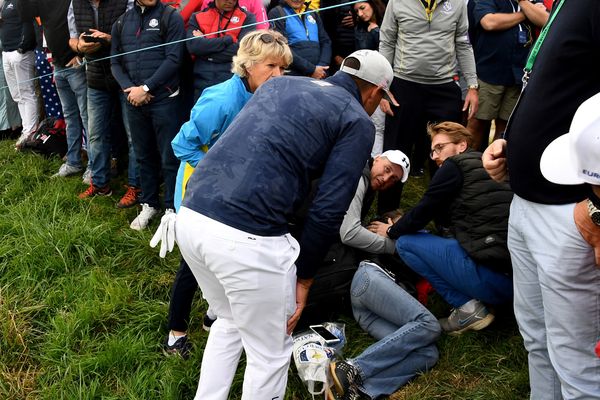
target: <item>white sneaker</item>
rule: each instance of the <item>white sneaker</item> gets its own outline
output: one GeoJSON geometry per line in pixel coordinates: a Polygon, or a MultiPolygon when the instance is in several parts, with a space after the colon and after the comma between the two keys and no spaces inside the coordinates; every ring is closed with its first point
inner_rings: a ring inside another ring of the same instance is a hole
{"type": "Polygon", "coordinates": [[[82,183],[88,186],[91,185],[91,170],[88,165],[88,167],[85,171],[82,177],[82,183]]]}
{"type": "Polygon", "coordinates": [[[130,228],[139,231],[145,229],[148,225],[152,218],[154,218],[159,212],[159,210],[152,207],[145,203],[142,203],[142,210],[136,218],[132,222],[130,225],[130,228]]]}
{"type": "Polygon", "coordinates": [[[56,174],[52,175],[52,178],[61,177],[65,177],[79,173],[82,169],[81,167],[75,167],[70,165],[66,163],[63,163],[56,174]]]}
{"type": "Polygon", "coordinates": [[[22,133],[18,139],[15,144],[15,148],[16,150],[20,150],[25,142],[29,139],[30,135],[31,134],[28,134],[22,133]]]}

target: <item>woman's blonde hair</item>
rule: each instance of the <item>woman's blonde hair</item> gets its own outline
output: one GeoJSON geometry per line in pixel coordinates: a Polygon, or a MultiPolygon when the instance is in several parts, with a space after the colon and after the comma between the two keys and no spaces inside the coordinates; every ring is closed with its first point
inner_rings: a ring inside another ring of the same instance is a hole
{"type": "Polygon", "coordinates": [[[242,77],[248,77],[248,69],[257,63],[269,58],[283,60],[286,67],[292,62],[292,54],[285,37],[278,32],[271,30],[258,30],[248,34],[241,40],[237,54],[233,59],[232,72],[242,77]]]}
{"type": "Polygon", "coordinates": [[[473,139],[471,132],[466,128],[462,125],[454,122],[447,121],[435,124],[428,124],[427,128],[427,132],[431,139],[438,134],[446,134],[450,139],[454,143],[460,143],[461,141],[465,141],[468,147],[471,147],[473,139]]]}

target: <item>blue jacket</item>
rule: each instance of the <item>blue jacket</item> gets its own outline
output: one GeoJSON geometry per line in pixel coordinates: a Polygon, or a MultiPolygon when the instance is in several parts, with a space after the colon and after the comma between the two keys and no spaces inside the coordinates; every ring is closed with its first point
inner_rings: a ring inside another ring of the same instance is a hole
{"type": "MultiPolygon", "coordinates": [[[[169,96],[179,88],[179,76],[178,72],[183,56],[183,43],[177,43],[133,53],[111,59],[111,71],[122,89],[134,86],[147,85],[154,97],[153,102],[169,96]]],[[[113,25],[112,32],[111,54],[131,51],[184,39],[184,29],[183,20],[178,12],[162,13],[166,6],[159,1],[156,6],[151,8],[147,7],[143,12],[139,5],[135,4],[133,8],[125,13],[121,25],[118,21],[113,25]],[[168,18],[166,32],[161,32],[161,17],[168,18]]]]}
{"type": "Polygon", "coordinates": [[[269,19],[277,18],[288,15],[295,15],[292,17],[278,20],[272,23],[274,29],[278,31],[286,37],[290,48],[292,52],[293,58],[290,68],[292,75],[301,75],[310,76],[314,71],[316,66],[326,66],[330,64],[332,52],[331,41],[322,23],[320,16],[314,12],[298,16],[292,8],[282,2],[280,5],[272,9],[268,15],[269,19]]]}
{"type": "Polygon", "coordinates": [[[175,209],[179,210],[184,191],[185,183],[197,164],[231,123],[234,118],[253,95],[247,89],[243,81],[238,75],[234,75],[231,79],[206,89],[191,111],[191,116],[189,121],[183,124],[180,130],[171,143],[176,157],[182,161],[177,176],[174,201],[175,209]]]}
{"type": "Polygon", "coordinates": [[[242,231],[261,236],[278,236],[288,233],[288,223],[309,194],[311,181],[320,178],[318,191],[310,206],[300,240],[300,256],[296,262],[298,278],[308,278],[314,275],[330,244],[339,237],[339,229],[373,145],[375,127],[360,103],[360,92],[351,77],[345,73],[340,72],[323,81],[302,77],[282,77],[269,80],[260,87],[217,142],[198,164],[195,172],[189,180],[183,206],[242,231]]]}

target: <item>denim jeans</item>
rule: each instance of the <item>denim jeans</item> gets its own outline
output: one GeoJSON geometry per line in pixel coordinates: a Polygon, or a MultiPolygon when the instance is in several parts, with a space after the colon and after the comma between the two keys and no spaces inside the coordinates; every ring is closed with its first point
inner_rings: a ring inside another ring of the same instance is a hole
{"type": "Polygon", "coordinates": [[[474,262],[460,245],[457,240],[424,233],[418,233],[401,236],[396,242],[396,248],[399,255],[408,266],[430,282],[437,292],[451,305],[457,308],[474,298],[489,304],[504,304],[512,301],[513,297],[512,278],[507,275],[474,262]]]}
{"type": "Polygon", "coordinates": [[[416,375],[429,369],[437,362],[439,355],[435,343],[441,334],[441,328],[437,320],[425,307],[398,285],[376,265],[363,261],[354,276],[351,287],[351,300],[354,317],[361,327],[378,341],[370,346],[357,357],[348,361],[359,369],[362,382],[361,391],[371,398],[392,394],[416,375]]]}
{"type": "Polygon", "coordinates": [[[574,223],[573,214],[574,204],[556,205],[537,204],[523,199],[515,195],[511,204],[508,232],[508,245],[513,263],[515,294],[514,305],[515,314],[528,356],[529,372],[532,400],[587,399],[600,399],[600,359],[594,355],[594,347],[600,336],[600,269],[595,263],[594,250],[582,237],[574,223]]]}
{"type": "Polygon", "coordinates": [[[61,67],[55,64],[54,69],[54,75],[55,83],[62,106],[66,124],[66,133],[68,149],[66,154],[67,164],[76,167],[82,167],[81,154],[83,131],[88,132],[87,93],[87,82],[84,68],[61,67]]]}
{"type": "Polygon", "coordinates": [[[174,194],[177,171],[180,163],[175,156],[171,146],[171,142],[180,129],[181,123],[178,117],[180,114],[178,97],[164,99],[137,107],[127,102],[123,110],[126,125],[130,127],[133,146],[140,171],[140,177],[142,192],[140,203],[146,203],[155,209],[160,207],[159,197],[160,179],[161,169],[164,180],[164,203],[166,208],[174,209],[174,194]]]}
{"type": "Polygon", "coordinates": [[[131,132],[131,128],[127,119],[124,114],[125,113],[125,109],[128,103],[125,93],[122,92],[119,94],[120,98],[121,109],[123,114],[123,123],[127,138],[128,148],[128,185],[133,186],[137,188],[141,188],[141,183],[139,166],[136,158],[135,151],[133,146],[131,132]]]}
{"type": "Polygon", "coordinates": [[[100,187],[107,185],[110,179],[111,141],[110,122],[115,104],[120,105],[119,95],[119,91],[108,91],[88,88],[88,102],[89,134],[88,153],[91,153],[91,164],[92,180],[94,185],[100,187]]]}

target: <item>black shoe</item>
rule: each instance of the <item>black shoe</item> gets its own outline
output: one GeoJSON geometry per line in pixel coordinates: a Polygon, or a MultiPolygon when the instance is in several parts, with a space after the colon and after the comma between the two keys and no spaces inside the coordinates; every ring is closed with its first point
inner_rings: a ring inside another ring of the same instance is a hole
{"type": "Polygon", "coordinates": [[[212,325],[216,320],[216,318],[214,319],[211,318],[206,314],[203,319],[203,323],[202,327],[205,331],[209,332],[212,325]]]}
{"type": "MultiPolygon", "coordinates": [[[[352,387],[356,384],[360,384],[360,378],[358,369],[347,362],[340,361],[338,362],[334,362],[330,364],[330,371],[333,378],[335,390],[339,396],[344,396],[341,398],[345,399],[354,391],[352,387]]],[[[352,399],[356,397],[349,397],[352,399]]]]}
{"type": "Polygon", "coordinates": [[[188,339],[187,335],[177,339],[173,345],[169,345],[169,334],[165,341],[164,345],[164,349],[165,354],[170,355],[180,355],[184,359],[188,359],[191,352],[192,346],[188,339]]]}

